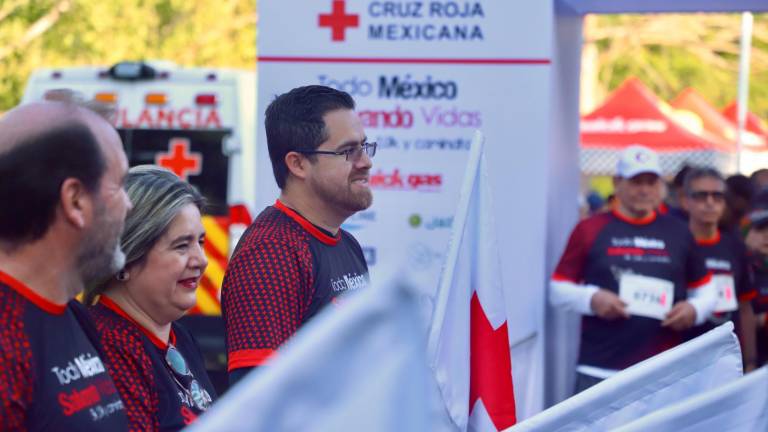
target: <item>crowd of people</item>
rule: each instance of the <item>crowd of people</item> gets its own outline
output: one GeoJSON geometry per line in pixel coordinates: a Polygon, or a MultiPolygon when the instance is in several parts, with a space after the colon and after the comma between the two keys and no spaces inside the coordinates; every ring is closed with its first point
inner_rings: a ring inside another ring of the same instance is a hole
{"type": "MultiPolygon", "coordinates": [[[[0,118],[0,325],[0,430],[119,430],[146,431],[183,429],[216,403],[217,396],[193,336],[176,321],[195,305],[197,286],[208,263],[204,250],[205,230],[201,218],[206,202],[197,190],[171,172],[155,166],[129,167],[119,136],[108,120],[109,108],[55,91],[47,101],[18,106],[0,118]]],[[[576,391],[582,391],[625,368],[731,320],[736,322],[747,372],[768,361],[768,171],[725,179],[713,168],[689,167],[676,178],[668,202],[662,202],[662,178],[657,154],[646,148],[634,145],[622,153],[614,179],[615,198],[608,207],[582,220],[574,229],[550,283],[552,304],[583,314],[576,391]]],[[[296,88],[275,98],[266,110],[265,123],[268,150],[280,195],[243,234],[232,256],[222,286],[222,301],[230,383],[274,359],[276,350],[324,307],[335,307],[344,293],[368,286],[368,269],[359,243],[340,226],[347,218],[373,204],[368,179],[377,145],[368,141],[350,95],[331,88],[314,85],[296,88]]]]}
{"type": "MultiPolygon", "coordinates": [[[[204,250],[205,232],[200,215],[206,204],[199,192],[168,170],[150,165],[129,168],[119,136],[107,119],[111,109],[94,102],[82,102],[68,92],[53,92],[47,101],[18,106],[0,118],[0,359],[0,430],[137,431],[181,430],[216,402],[217,395],[204,367],[202,355],[193,337],[176,321],[195,305],[197,286],[208,263],[204,250]],[[74,298],[83,292],[82,303],[74,298]]],[[[230,380],[234,382],[271,359],[275,350],[323,307],[339,303],[339,295],[368,285],[368,269],[358,242],[339,227],[348,217],[372,204],[368,178],[377,143],[368,143],[350,95],[325,86],[305,86],[276,97],[266,111],[267,143],[280,195],[275,204],[265,209],[242,236],[225,276],[222,295],[230,380]]]]}
{"type": "Polygon", "coordinates": [[[550,301],[555,306],[582,314],[581,341],[576,372],[575,393],[580,392],[626,368],[730,321],[734,323],[742,347],[744,372],[748,372],[768,362],[768,337],[766,315],[768,308],[768,169],[759,170],[750,177],[735,175],[726,178],[713,167],[683,166],[668,186],[664,184],[657,153],[643,146],[630,146],[621,154],[613,180],[614,194],[606,200],[591,197],[592,214],[584,217],[573,230],[550,282],[550,301]]]}

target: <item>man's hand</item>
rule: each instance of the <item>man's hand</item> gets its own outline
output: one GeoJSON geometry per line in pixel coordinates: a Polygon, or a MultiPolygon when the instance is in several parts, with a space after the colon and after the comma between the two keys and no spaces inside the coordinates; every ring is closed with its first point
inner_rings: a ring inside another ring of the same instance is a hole
{"type": "Polygon", "coordinates": [[[608,320],[614,320],[620,318],[629,318],[629,315],[626,310],[626,304],[617,295],[610,291],[603,289],[599,289],[591,298],[590,305],[593,312],[599,317],[608,320]]]}
{"type": "Polygon", "coordinates": [[[694,325],[696,318],[696,310],[688,301],[682,301],[675,304],[662,322],[662,327],[668,327],[676,331],[686,330],[694,325]]]}

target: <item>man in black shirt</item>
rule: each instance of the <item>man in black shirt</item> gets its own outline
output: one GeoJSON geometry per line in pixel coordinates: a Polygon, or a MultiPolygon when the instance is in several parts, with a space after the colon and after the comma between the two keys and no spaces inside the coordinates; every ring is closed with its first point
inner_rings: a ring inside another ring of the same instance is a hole
{"type": "Polygon", "coordinates": [[[274,205],[266,208],[242,236],[228,267],[222,287],[222,310],[225,323],[230,381],[234,383],[254,367],[264,364],[283,343],[325,306],[339,303],[344,293],[365,288],[368,283],[368,269],[360,246],[352,235],[339,227],[348,217],[371,206],[372,194],[367,182],[377,143],[368,143],[352,98],[346,93],[327,87],[315,85],[297,88],[277,97],[267,108],[265,124],[269,151],[275,178],[282,193],[274,205]]]}
{"type": "Polygon", "coordinates": [[[121,268],[125,258],[120,250],[118,240],[130,202],[122,186],[128,165],[118,133],[106,120],[93,112],[69,102],[45,102],[22,106],[9,111],[0,121],[0,243],[0,430],[59,430],[64,431],[125,430],[127,426],[123,405],[85,326],[81,307],[73,299],[87,283],[92,283],[121,268]]]}
{"type": "Polygon", "coordinates": [[[648,148],[633,145],[624,151],[619,161],[614,184],[617,202],[612,211],[598,214],[580,222],[574,229],[551,280],[550,303],[582,314],[581,342],[577,370],[577,393],[626,368],[677,345],[681,340],[680,332],[704,321],[714,308],[715,298],[711,278],[697,252],[693,238],[683,222],[677,218],[659,213],[655,210],[660,198],[661,184],[658,156],[648,148]]]}
{"type": "MultiPolygon", "coordinates": [[[[692,168],[686,176],[683,187],[684,195],[682,203],[689,216],[689,226],[708,270],[713,273],[713,278],[718,290],[718,300],[712,316],[704,323],[691,329],[688,333],[688,339],[702,334],[727,321],[731,320],[737,323],[753,321],[753,310],[750,302],[756,297],[757,293],[749,278],[746,248],[736,233],[719,229],[718,225],[723,215],[725,207],[726,189],[725,180],[717,170],[710,168],[692,168]],[[736,319],[736,311],[742,319],[736,319]]],[[[739,325],[739,335],[742,342],[744,352],[754,352],[754,337],[745,334],[739,325]]]]}

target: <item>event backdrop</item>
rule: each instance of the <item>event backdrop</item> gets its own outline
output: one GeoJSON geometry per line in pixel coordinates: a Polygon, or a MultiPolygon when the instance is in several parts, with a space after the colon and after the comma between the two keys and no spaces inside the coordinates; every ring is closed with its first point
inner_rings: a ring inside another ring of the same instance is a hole
{"type": "MultiPolygon", "coordinates": [[[[550,2],[486,1],[395,1],[289,0],[259,2],[258,67],[258,137],[257,210],[274,202],[278,194],[267,153],[263,123],[264,109],[276,95],[305,84],[323,84],[349,92],[355,99],[369,139],[380,144],[370,176],[375,205],[348,220],[344,227],[361,240],[374,280],[404,264],[426,295],[434,295],[445,253],[472,135],[477,128],[485,133],[506,294],[511,345],[527,348],[512,359],[518,394],[529,385],[539,385],[534,399],[541,399],[542,360],[541,333],[544,302],[547,164],[552,8],[550,2]]],[[[540,402],[524,397],[530,404],[529,410],[541,409],[540,402]]]]}

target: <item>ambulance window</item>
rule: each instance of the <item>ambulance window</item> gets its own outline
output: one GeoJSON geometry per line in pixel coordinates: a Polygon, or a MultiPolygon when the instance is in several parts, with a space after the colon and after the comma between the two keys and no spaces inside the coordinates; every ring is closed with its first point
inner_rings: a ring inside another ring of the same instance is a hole
{"type": "Polygon", "coordinates": [[[207,205],[204,213],[223,216],[228,214],[227,196],[228,158],[223,151],[224,138],[231,134],[232,130],[172,130],[150,129],[118,129],[131,166],[146,164],[157,164],[172,170],[195,186],[206,197],[207,205]]]}

